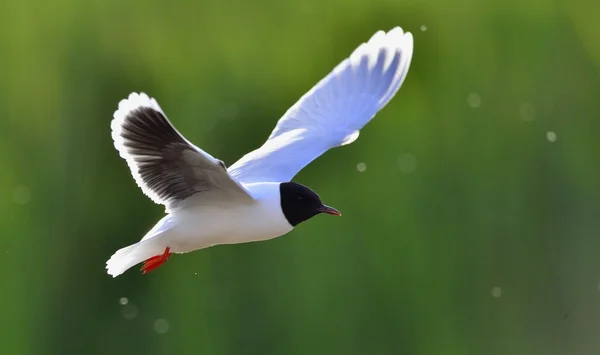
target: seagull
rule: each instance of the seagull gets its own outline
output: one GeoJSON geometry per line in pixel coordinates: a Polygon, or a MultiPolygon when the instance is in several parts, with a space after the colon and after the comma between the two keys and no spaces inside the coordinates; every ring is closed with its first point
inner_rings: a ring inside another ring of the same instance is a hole
{"type": "Polygon", "coordinates": [[[386,32],[379,30],[366,42],[361,44],[344,60],[296,102],[279,120],[265,143],[257,149],[247,154],[228,168],[224,163],[190,142],[173,126],[156,100],[143,93],[133,93],[120,102],[111,122],[112,138],[119,155],[127,162],[137,186],[155,203],[164,205],[166,214],[140,241],[117,251],[106,263],[107,274],[115,277],[143,261],[141,271],[145,274],[165,263],[172,254],[181,254],[213,246],[269,240],[288,233],[301,223],[319,214],[342,215],[339,211],[323,203],[318,194],[308,187],[290,180],[304,167],[330,149],[350,144],[358,138],[359,132],[395,95],[407,75],[413,52],[413,38],[411,33],[396,27],[386,32]]]}

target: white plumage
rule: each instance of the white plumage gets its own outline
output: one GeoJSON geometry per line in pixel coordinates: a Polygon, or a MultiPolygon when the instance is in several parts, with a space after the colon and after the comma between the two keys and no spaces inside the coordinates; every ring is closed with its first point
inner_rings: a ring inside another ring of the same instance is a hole
{"type": "Polygon", "coordinates": [[[270,239],[287,233],[297,224],[319,213],[340,214],[335,209],[322,205],[318,196],[309,189],[294,183],[287,183],[304,167],[329,149],[351,143],[358,138],[359,132],[396,93],[404,81],[410,65],[413,51],[413,36],[397,27],[386,33],[380,30],[359,47],[302,97],[284,114],[267,140],[261,147],[247,154],[227,170],[222,162],[188,141],[172,125],[156,101],[145,94],[132,93],[128,98],[120,102],[111,125],[114,144],[121,157],[125,159],[137,184],[154,202],[165,205],[168,214],[139,242],[116,252],[107,263],[108,273],[114,277],[146,259],[150,270],[164,262],[171,253],[183,253],[219,244],[230,244],[270,239]]]}
{"type": "Polygon", "coordinates": [[[229,168],[230,174],[240,181],[246,182],[269,181],[289,181],[305,166],[331,148],[352,143],[357,139],[361,128],[369,122],[380,109],[384,107],[399,89],[406,76],[412,56],[413,40],[411,33],[404,33],[401,28],[397,27],[386,33],[379,31],[374,34],[368,42],[362,44],[346,59],[339,64],[287,111],[279,121],[266,142],[258,149],[247,154],[229,168]]]}

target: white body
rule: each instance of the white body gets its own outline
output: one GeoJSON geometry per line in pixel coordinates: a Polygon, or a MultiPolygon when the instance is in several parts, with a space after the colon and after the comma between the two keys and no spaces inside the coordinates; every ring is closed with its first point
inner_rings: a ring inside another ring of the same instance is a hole
{"type": "Polygon", "coordinates": [[[413,54],[413,39],[411,34],[396,27],[387,32],[378,31],[366,42],[360,45],[293,105],[279,120],[265,143],[257,149],[245,155],[227,170],[225,164],[185,139],[170,122],[156,101],[145,94],[132,93],[127,99],[121,101],[111,123],[113,142],[121,157],[126,160],[135,181],[145,194],[155,202],[165,206],[167,214],[140,242],[119,250],[107,262],[108,273],[114,277],[136,264],[164,253],[166,248],[175,253],[183,253],[219,244],[232,244],[272,239],[293,230],[282,210],[280,190],[280,182],[288,182],[305,166],[330,149],[352,143],[358,138],[360,130],[393,98],[405,79],[413,54]]]}
{"type": "Polygon", "coordinates": [[[275,238],[290,232],[293,228],[286,219],[280,207],[279,183],[254,183],[243,185],[256,201],[252,203],[231,205],[226,203],[222,204],[208,205],[200,203],[192,197],[189,202],[168,214],[155,225],[140,242],[117,251],[106,264],[109,274],[116,276],[142,261],[163,253],[167,247],[174,253],[185,253],[221,244],[233,244],[267,240],[275,238]]]}
{"type": "MultiPolygon", "coordinates": [[[[231,244],[267,240],[283,235],[292,230],[292,226],[288,223],[280,208],[279,183],[258,183],[254,184],[243,185],[255,199],[253,204],[222,205],[206,205],[190,203],[189,206],[183,206],[163,219],[166,229],[161,232],[160,245],[163,251],[168,245],[173,253],[184,253],[220,244],[231,244]]],[[[147,239],[156,238],[156,236],[149,235],[147,239]]]]}

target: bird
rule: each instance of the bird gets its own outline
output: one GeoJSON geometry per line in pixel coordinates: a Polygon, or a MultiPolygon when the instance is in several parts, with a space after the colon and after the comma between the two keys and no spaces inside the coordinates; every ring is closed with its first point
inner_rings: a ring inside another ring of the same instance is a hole
{"type": "Polygon", "coordinates": [[[181,254],[218,245],[265,241],[287,234],[300,224],[319,214],[342,216],[338,210],[323,203],[319,195],[308,187],[292,180],[301,169],[330,149],[350,144],[358,138],[360,130],[394,97],[405,80],[413,55],[413,35],[397,26],[387,31],[379,30],[355,49],[283,114],[262,146],[248,153],[230,166],[190,142],[176,129],[155,99],[142,92],[134,92],[120,102],[111,122],[111,134],[115,148],[127,164],[136,183],[152,201],[165,206],[165,215],[139,242],[122,248],[115,252],[106,263],[107,274],[117,277],[135,265],[142,263],[141,272],[146,274],[161,266],[174,254],[181,254]]]}

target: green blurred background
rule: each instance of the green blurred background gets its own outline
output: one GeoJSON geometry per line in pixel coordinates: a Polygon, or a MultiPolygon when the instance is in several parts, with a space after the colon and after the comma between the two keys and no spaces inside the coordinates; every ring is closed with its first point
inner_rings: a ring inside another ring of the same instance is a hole
{"type": "Polygon", "coordinates": [[[126,1],[25,0],[0,2],[0,184],[1,190],[0,291],[2,354],[420,354],[583,355],[600,353],[600,167],[598,159],[600,127],[600,2],[559,0],[503,1],[312,0],[126,1]],[[175,257],[157,271],[142,276],[136,268],[113,280],[104,271],[105,262],[115,250],[139,240],[163,214],[163,207],[152,203],[136,186],[124,161],[112,147],[109,124],[119,101],[135,90],[155,96],[176,126],[193,142],[230,165],[246,152],[260,146],[285,110],[373,32],[398,25],[415,35],[415,52],[407,79],[395,99],[364,130],[355,144],[328,152],[294,178],[318,191],[325,202],[343,211],[344,218],[317,217],[286,236],[267,242],[217,247],[175,257]]]}

